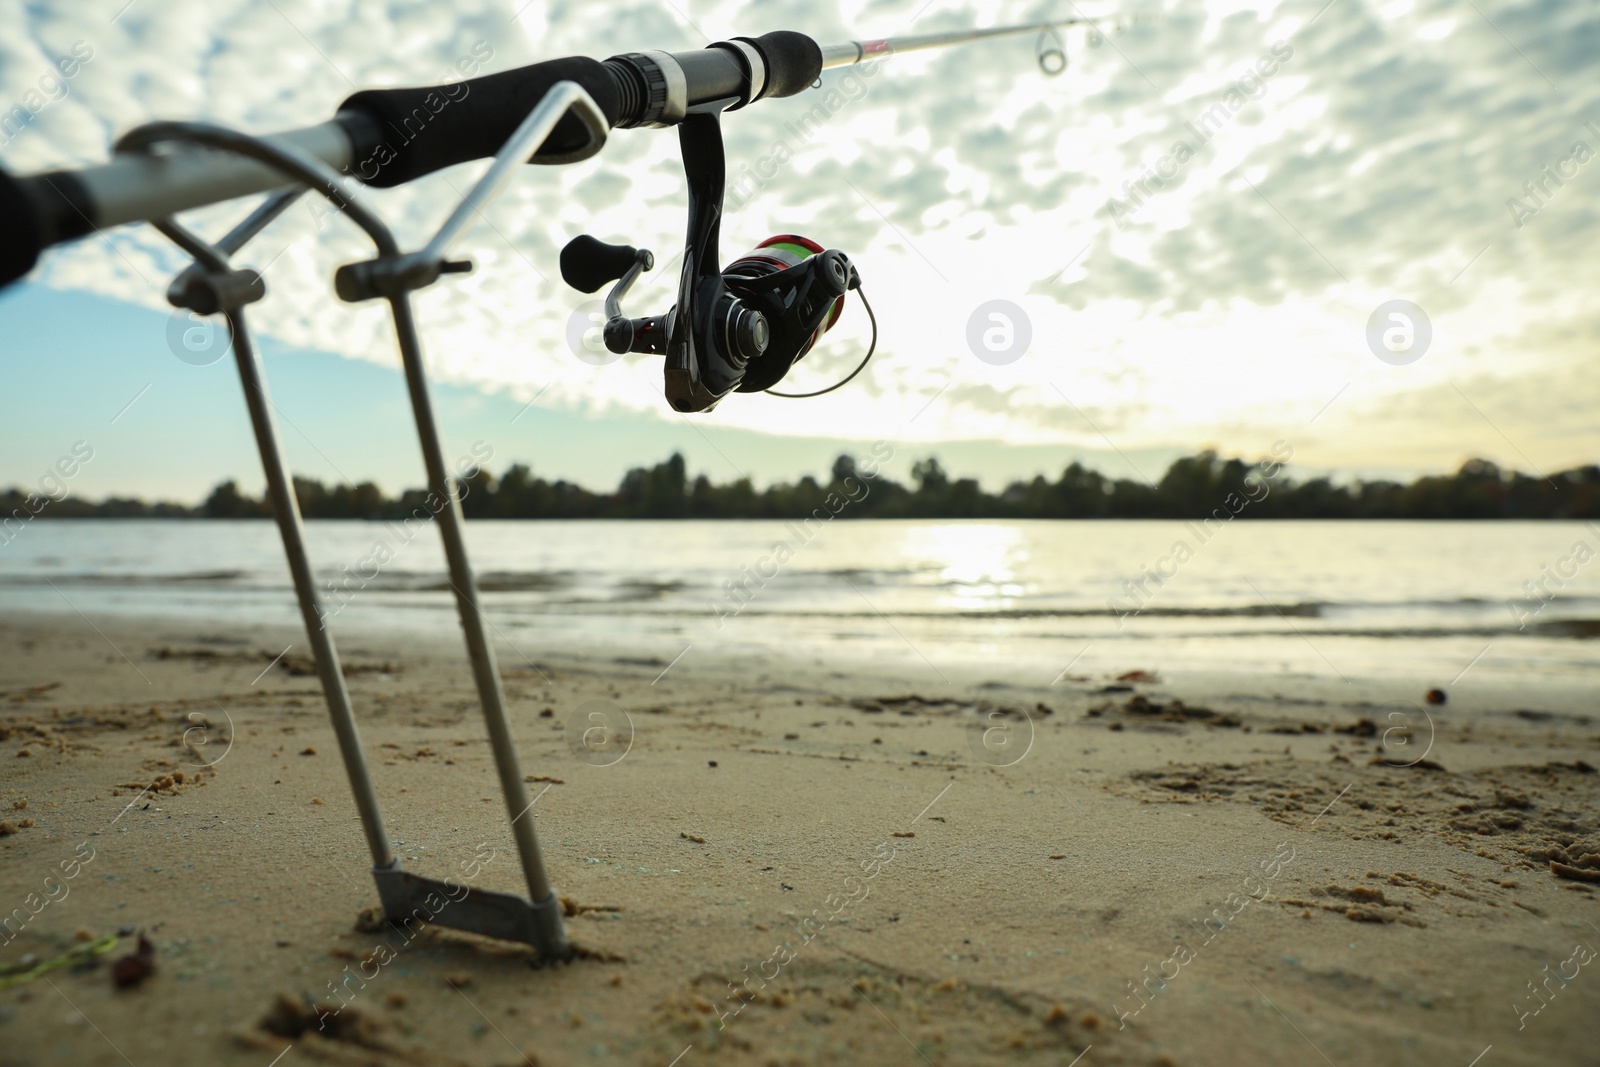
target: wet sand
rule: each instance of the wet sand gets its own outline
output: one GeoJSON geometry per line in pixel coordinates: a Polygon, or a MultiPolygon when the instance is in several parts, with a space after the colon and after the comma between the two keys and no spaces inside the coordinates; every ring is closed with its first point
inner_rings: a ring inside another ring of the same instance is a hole
{"type": "MultiPolygon", "coordinates": [[[[1594,1064],[1600,1036],[1600,803],[1600,732],[1592,691],[1474,689],[1469,674],[1440,708],[1419,703],[1426,685],[1215,676],[1183,682],[1065,677],[1052,687],[1012,685],[1000,663],[987,678],[896,677],[812,662],[732,664],[697,651],[677,663],[548,657],[502,645],[501,665],[538,830],[582,960],[535,970],[524,951],[435,927],[405,934],[357,921],[377,899],[349,790],[302,634],[65,617],[13,618],[0,628],[0,904],[0,969],[77,950],[79,960],[0,989],[0,1064],[924,1064],[1594,1064]],[[153,973],[125,989],[113,983],[111,960],[133,952],[141,930],[156,951],[153,973]]],[[[461,647],[340,632],[352,695],[391,837],[409,870],[525,893],[461,647]]]]}

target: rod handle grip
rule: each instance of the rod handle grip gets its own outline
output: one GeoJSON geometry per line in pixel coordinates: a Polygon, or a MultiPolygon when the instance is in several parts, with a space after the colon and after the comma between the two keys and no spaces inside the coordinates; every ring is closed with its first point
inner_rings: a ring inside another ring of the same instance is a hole
{"type": "Polygon", "coordinates": [[[767,85],[762,97],[787,97],[795,95],[810,87],[821,76],[823,59],[821,47],[810,37],[797,31],[771,31],[757,38],[738,38],[752,44],[760,51],[767,64],[767,85]]]}
{"type": "MultiPolygon", "coordinates": [[[[623,106],[617,77],[599,61],[586,57],[566,57],[439,86],[367,90],[355,93],[340,105],[338,117],[353,142],[351,172],[367,186],[392,187],[455,164],[494,155],[551,88],[565,79],[582,86],[605,113],[608,125],[615,126],[623,106]]],[[[589,133],[578,116],[568,113],[529,162],[556,163],[590,143],[589,133]]]]}

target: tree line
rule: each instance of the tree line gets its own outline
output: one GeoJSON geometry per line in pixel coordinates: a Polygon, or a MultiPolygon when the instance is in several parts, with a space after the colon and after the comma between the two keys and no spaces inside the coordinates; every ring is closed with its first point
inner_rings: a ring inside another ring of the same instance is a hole
{"type": "MultiPolygon", "coordinates": [[[[790,519],[827,507],[843,518],[1074,518],[1196,519],[1225,512],[1245,519],[1600,519],[1600,465],[1588,465],[1544,477],[1503,469],[1488,460],[1470,459],[1454,474],[1422,476],[1408,483],[1380,480],[1337,484],[1326,476],[1297,482],[1277,463],[1250,463],[1209,450],[1174,461],[1156,483],[1109,477],[1074,461],[1053,481],[1041,475],[990,494],[974,478],[952,478],[933,456],[913,463],[911,485],[859,471],[852,455],[839,456],[824,482],[810,476],[758,490],[748,478],[716,484],[703,474],[691,478],[680,453],[654,466],[629,469],[614,492],[596,492],[565,480],[547,481],[519,462],[496,477],[481,469],[461,482],[463,509],[473,519],[673,519],[677,518],[790,519]],[[830,508],[829,496],[849,501],[843,508],[830,508]]],[[[268,518],[271,510],[264,499],[244,494],[232,480],[221,483],[197,506],[113,497],[95,503],[70,496],[35,510],[40,518],[268,518]]],[[[428,491],[416,488],[389,498],[373,483],[326,485],[316,479],[294,479],[302,514],[313,519],[398,520],[424,507],[428,491]]],[[[35,495],[14,488],[0,495],[0,514],[13,513],[35,495]]]]}

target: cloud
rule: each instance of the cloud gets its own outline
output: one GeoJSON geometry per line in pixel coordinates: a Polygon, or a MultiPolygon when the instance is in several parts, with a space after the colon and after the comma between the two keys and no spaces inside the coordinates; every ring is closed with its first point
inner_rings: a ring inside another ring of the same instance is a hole
{"type": "MultiPolygon", "coordinates": [[[[1583,390],[1600,312],[1585,296],[1598,288],[1600,223],[1600,10],[1558,1],[1467,7],[1443,0],[1234,3],[1167,0],[1095,48],[1082,30],[1065,31],[1070,68],[1055,79],[1035,69],[1029,37],[897,57],[874,74],[829,72],[822,91],[758,105],[724,120],[732,178],[784,147],[789,156],[723,224],[725,261],[773,232],[803,231],[857,259],[882,327],[878,362],[859,385],[811,402],[735,396],[709,418],[767,432],[847,437],[871,421],[913,440],[1088,441],[1082,419],[1059,399],[1064,391],[1122,448],[1212,440],[1249,451],[1289,431],[1320,439],[1325,465],[1371,458],[1350,437],[1364,412],[1405,412],[1407,449],[1433,457],[1503,444],[1498,432],[1433,401],[1458,380],[1504,400],[1506,423],[1539,429],[1518,445],[1551,466],[1596,454],[1600,436],[1583,404],[1553,403],[1543,381],[1583,390]],[[1367,316],[1394,296],[1418,302],[1434,321],[1434,349],[1409,367],[1383,365],[1365,348],[1367,316]],[[1034,348],[1005,369],[978,361],[966,347],[967,317],[993,297],[1017,302],[1033,321],[1034,348]],[[1520,226],[1506,205],[1581,143],[1595,153],[1520,226]],[[1241,84],[1246,91],[1220,124],[1203,120],[1241,84]],[[1307,426],[1337,389],[1359,386],[1307,426]],[[1120,218],[1110,205],[1138,195],[1138,207],[1120,218]]],[[[113,137],[150,118],[198,118],[265,132],[319,121],[356,87],[435,82],[482,41],[496,70],[559,55],[700,47],[706,39],[795,27],[825,41],[1022,19],[1037,13],[1024,4],[939,5],[910,25],[919,4],[875,2],[858,9],[799,2],[617,3],[599,20],[591,2],[333,3],[227,0],[115,0],[55,9],[0,0],[0,102],[18,100],[76,40],[92,44],[94,60],[0,152],[0,162],[18,172],[102,160],[113,137]]],[[[557,251],[581,231],[655,249],[658,267],[634,292],[633,313],[667,309],[685,220],[685,188],[671,132],[615,131],[600,157],[569,168],[529,168],[461,245],[478,270],[446,279],[418,299],[433,374],[549,404],[675,420],[660,398],[659,366],[641,357],[594,369],[566,350],[566,323],[583,297],[560,284],[557,251]]],[[[336,266],[370,254],[349,225],[298,206],[243,259],[268,268],[269,298],[253,316],[258,329],[290,343],[389,364],[395,360],[381,308],[340,306],[327,284],[336,266]]],[[[183,263],[153,232],[126,230],[53,252],[36,278],[160,307],[166,279],[183,263]]],[[[478,172],[479,163],[368,196],[408,246],[424,241],[478,172]]],[[[853,366],[869,336],[857,307],[795,373],[809,387],[853,366]]],[[[237,204],[200,213],[196,224],[215,233],[244,210],[237,204]]]]}

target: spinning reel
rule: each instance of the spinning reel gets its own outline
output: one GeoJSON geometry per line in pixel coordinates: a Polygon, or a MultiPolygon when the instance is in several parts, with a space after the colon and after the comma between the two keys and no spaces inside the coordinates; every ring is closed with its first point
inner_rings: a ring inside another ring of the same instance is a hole
{"type": "MultiPolygon", "coordinates": [[[[795,234],[771,237],[724,269],[719,265],[719,239],[725,181],[724,148],[716,109],[687,115],[679,127],[680,145],[689,186],[689,222],[676,305],[663,315],[629,318],[620,303],[642,272],[653,268],[654,258],[648,250],[604,243],[584,234],[564,246],[559,260],[563,280],[585,294],[615,281],[605,300],[604,344],[612,353],[648,353],[665,355],[665,396],[673,408],[681,412],[710,411],[728,392],[769,392],[839,319],[848,291],[860,292],[861,278],[847,255],[795,234]]],[[[832,391],[854,378],[871,358],[876,344],[876,321],[863,295],[861,300],[873,325],[873,343],[856,370],[833,386],[807,394],[772,393],[784,397],[809,397],[832,391]]]]}

